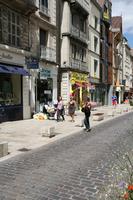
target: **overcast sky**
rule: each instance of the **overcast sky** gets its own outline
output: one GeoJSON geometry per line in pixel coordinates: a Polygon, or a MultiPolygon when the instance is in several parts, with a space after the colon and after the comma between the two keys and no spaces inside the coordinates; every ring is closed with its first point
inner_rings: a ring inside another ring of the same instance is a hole
{"type": "Polygon", "coordinates": [[[129,44],[133,49],[133,0],[112,0],[112,10],[113,16],[117,16],[122,15],[123,19],[123,30],[124,34],[127,38],[129,42],[129,44]]]}

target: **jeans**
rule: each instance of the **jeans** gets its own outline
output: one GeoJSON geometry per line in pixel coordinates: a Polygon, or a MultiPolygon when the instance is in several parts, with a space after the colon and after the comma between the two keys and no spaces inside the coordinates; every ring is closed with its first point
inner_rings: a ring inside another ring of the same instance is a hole
{"type": "Polygon", "coordinates": [[[84,122],[86,129],[90,129],[90,127],[89,116],[86,116],[85,114],[84,122]]]}

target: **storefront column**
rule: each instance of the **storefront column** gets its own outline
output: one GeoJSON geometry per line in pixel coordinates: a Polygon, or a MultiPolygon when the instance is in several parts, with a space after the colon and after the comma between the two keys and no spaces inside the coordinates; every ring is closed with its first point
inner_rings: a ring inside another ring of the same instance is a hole
{"type": "Polygon", "coordinates": [[[82,87],[80,87],[80,110],[82,106],[82,99],[83,101],[82,96],[82,87]]]}
{"type": "Polygon", "coordinates": [[[29,87],[29,77],[25,76],[27,77],[23,77],[23,119],[29,119],[31,115],[30,109],[30,105],[28,104],[30,104],[29,99],[30,101],[29,94],[29,90],[30,92],[29,87]]]}

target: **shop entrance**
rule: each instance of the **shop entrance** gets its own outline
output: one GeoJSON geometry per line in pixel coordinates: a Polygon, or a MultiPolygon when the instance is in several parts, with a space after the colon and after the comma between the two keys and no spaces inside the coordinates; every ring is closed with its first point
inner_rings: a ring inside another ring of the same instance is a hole
{"type": "Polygon", "coordinates": [[[14,74],[0,73],[0,122],[8,121],[19,120],[23,119],[23,114],[22,97],[22,79],[21,75],[14,74]]]}
{"type": "Polygon", "coordinates": [[[45,79],[37,79],[37,101],[40,103],[38,104],[43,104],[52,103],[53,89],[53,82],[52,78],[49,78],[45,79]]]}

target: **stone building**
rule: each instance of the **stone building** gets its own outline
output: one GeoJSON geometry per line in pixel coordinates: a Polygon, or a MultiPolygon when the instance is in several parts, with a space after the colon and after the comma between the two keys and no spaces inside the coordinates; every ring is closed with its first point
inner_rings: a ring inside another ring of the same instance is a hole
{"type": "Polygon", "coordinates": [[[90,1],[91,5],[89,20],[89,46],[88,44],[89,52],[89,70],[90,74],[89,81],[89,87],[91,99],[91,101],[97,102],[101,102],[101,95],[100,76],[100,22],[101,12],[101,8],[97,1],[96,0],[92,0],[90,1]]]}
{"type": "Polygon", "coordinates": [[[57,99],[57,77],[58,69],[56,61],[56,41],[57,37],[56,26],[56,0],[17,0],[19,1],[14,0],[9,3],[9,1],[4,1],[0,0],[0,100],[1,118],[3,121],[10,120],[26,119],[31,117],[31,114],[36,111],[41,111],[44,103],[52,102],[57,99]]]}
{"type": "Polygon", "coordinates": [[[132,69],[132,64],[131,49],[129,45],[128,46],[128,41],[124,36],[123,41],[123,75],[124,85],[124,89],[123,100],[125,100],[127,96],[129,99],[130,95],[132,86],[133,79],[131,78],[133,78],[132,69]]]}
{"type": "Polygon", "coordinates": [[[101,32],[100,53],[100,76],[102,89],[101,94],[101,99],[103,104],[111,104],[112,90],[113,90],[112,81],[112,33],[110,29],[111,22],[112,8],[112,4],[110,0],[98,0],[102,10],[101,15],[101,20],[100,25],[101,23],[101,27],[100,34],[101,32]]]}
{"type": "Polygon", "coordinates": [[[25,119],[29,118],[31,114],[30,111],[30,86],[29,84],[30,80],[29,71],[25,68],[27,68],[25,62],[25,57],[31,56],[31,51],[30,53],[31,48],[29,32],[30,26],[30,16],[36,12],[37,8],[34,0],[24,1],[20,0],[18,1],[14,0],[12,1],[4,0],[0,0],[0,121],[16,120],[25,119]]]}
{"type": "Polygon", "coordinates": [[[58,67],[56,61],[56,42],[57,36],[56,21],[56,0],[37,0],[36,3],[37,8],[38,6],[38,11],[31,18],[30,30],[31,46],[32,46],[31,50],[33,57],[39,61],[39,65],[38,69],[32,69],[31,68],[30,73],[32,73],[32,81],[31,79],[32,84],[31,93],[33,97],[32,99],[31,106],[33,111],[42,111],[42,108],[44,104],[51,103],[56,100],[57,100],[57,81],[58,67]]]}
{"type": "Polygon", "coordinates": [[[88,87],[89,85],[89,77],[88,54],[89,34],[88,19],[90,11],[90,0],[63,0],[61,1],[60,2],[60,22],[61,28],[60,32],[61,32],[60,36],[61,40],[60,49],[61,56],[60,61],[60,70],[59,68],[60,73],[61,89],[61,94],[65,103],[69,101],[71,95],[75,97],[77,103],[77,107],[79,108],[83,101],[89,93],[88,87]]]}
{"type": "Polygon", "coordinates": [[[121,103],[123,100],[124,87],[123,74],[123,39],[122,22],[122,17],[120,16],[115,16],[113,17],[112,18],[112,24],[113,42],[113,92],[116,94],[118,103],[121,103]]]}

